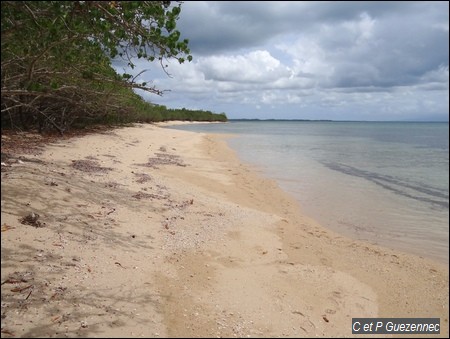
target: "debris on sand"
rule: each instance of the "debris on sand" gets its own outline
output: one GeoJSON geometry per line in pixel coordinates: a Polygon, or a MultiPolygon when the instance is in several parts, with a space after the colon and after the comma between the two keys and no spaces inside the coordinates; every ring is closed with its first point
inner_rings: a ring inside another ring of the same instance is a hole
{"type": "Polygon", "coordinates": [[[107,172],[112,170],[112,168],[103,167],[99,165],[97,161],[91,160],[72,160],[72,167],[73,167],[78,170],[89,173],[98,172],[107,172]]]}
{"type": "Polygon", "coordinates": [[[187,165],[183,163],[183,161],[180,156],[164,153],[155,153],[156,157],[150,158],[149,159],[147,163],[138,165],[158,169],[158,166],[163,165],[174,165],[182,167],[186,167],[187,165]]]}
{"type": "Polygon", "coordinates": [[[20,219],[20,222],[23,224],[29,225],[37,227],[42,227],[46,224],[45,223],[41,223],[38,219],[40,218],[39,214],[32,212],[20,219]]]}

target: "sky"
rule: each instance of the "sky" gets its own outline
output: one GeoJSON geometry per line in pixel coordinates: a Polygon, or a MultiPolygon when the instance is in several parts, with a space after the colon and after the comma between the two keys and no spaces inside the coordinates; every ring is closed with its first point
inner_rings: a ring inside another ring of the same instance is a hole
{"type": "Polygon", "coordinates": [[[150,64],[137,60],[135,72],[149,70],[141,75],[142,81],[150,81],[160,90],[168,90],[162,97],[140,93],[147,101],[173,108],[203,109],[227,114],[228,118],[357,120],[372,121],[449,121],[449,2],[444,2],[376,1],[338,2],[282,1],[272,2],[250,1],[187,1],[182,4],[182,10],[177,25],[183,39],[188,38],[193,60],[180,65],[175,59],[167,63],[170,78],[162,71],[158,63],[150,64]]]}

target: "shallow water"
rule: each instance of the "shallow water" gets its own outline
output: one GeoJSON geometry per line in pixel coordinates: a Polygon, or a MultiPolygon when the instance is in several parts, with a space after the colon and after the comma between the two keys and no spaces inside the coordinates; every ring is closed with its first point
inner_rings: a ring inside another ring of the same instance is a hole
{"type": "Polygon", "coordinates": [[[344,235],[431,258],[448,263],[449,235],[449,123],[351,122],[250,121],[222,124],[177,126],[173,128],[214,133],[232,133],[239,136],[228,140],[229,145],[236,150],[241,159],[257,166],[268,176],[277,180],[281,188],[294,195],[301,205],[303,211],[326,227],[344,235]]]}

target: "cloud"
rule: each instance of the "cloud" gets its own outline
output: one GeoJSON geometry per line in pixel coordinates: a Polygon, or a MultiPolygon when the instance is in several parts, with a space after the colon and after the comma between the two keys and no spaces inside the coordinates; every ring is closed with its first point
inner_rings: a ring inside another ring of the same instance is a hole
{"type": "MultiPolygon", "coordinates": [[[[329,2],[312,2],[298,1],[294,2],[278,1],[255,2],[251,1],[195,1],[182,4],[182,11],[178,26],[183,35],[190,39],[190,46],[195,55],[208,55],[258,47],[288,34],[313,34],[324,25],[331,27],[347,22],[351,26],[361,15],[386,21],[392,19],[411,23],[410,17],[414,19],[414,24],[420,24],[420,20],[416,20],[415,16],[425,17],[425,22],[429,23],[432,18],[433,26],[448,30],[448,4],[436,3],[429,3],[425,4],[418,2],[411,3],[393,2],[355,2],[351,1],[329,2]]],[[[361,21],[359,25],[366,23],[370,22],[361,21]]]]}
{"type": "MultiPolygon", "coordinates": [[[[180,65],[172,60],[167,69],[173,76],[168,78],[155,63],[149,72],[142,74],[143,80],[152,80],[158,88],[172,90],[160,98],[145,96],[148,100],[168,105],[226,111],[232,117],[243,117],[257,114],[263,117],[276,113],[286,117],[319,116],[323,118],[376,120],[393,118],[397,119],[402,115],[416,118],[421,114],[448,118],[449,56],[448,3],[441,2],[249,2],[187,2],[183,3],[178,27],[184,38],[189,38],[194,61],[180,65]]],[[[149,66],[137,63],[137,69],[149,66]]]]}
{"type": "Polygon", "coordinates": [[[242,83],[264,83],[273,82],[283,77],[289,77],[291,73],[288,67],[281,65],[280,61],[270,55],[269,51],[257,50],[245,54],[234,56],[214,56],[204,59],[200,67],[207,80],[224,81],[242,83]]]}

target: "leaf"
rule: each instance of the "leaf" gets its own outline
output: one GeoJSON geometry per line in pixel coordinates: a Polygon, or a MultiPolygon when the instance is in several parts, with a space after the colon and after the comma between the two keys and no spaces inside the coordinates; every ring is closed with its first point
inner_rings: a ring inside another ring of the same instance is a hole
{"type": "Polygon", "coordinates": [[[5,223],[1,226],[1,232],[5,232],[11,229],[14,229],[15,227],[8,225],[5,223]]]}

